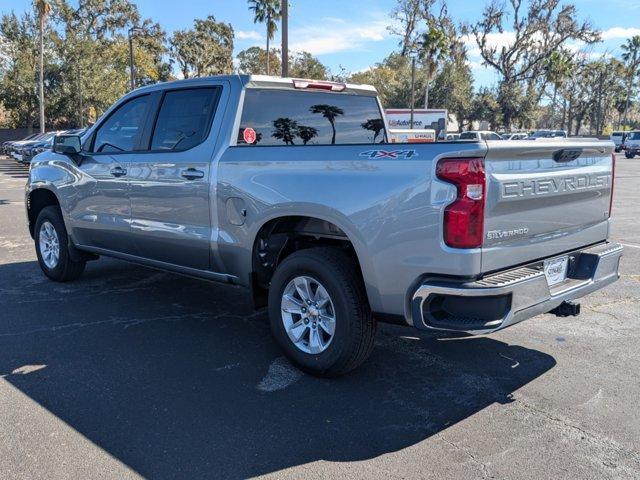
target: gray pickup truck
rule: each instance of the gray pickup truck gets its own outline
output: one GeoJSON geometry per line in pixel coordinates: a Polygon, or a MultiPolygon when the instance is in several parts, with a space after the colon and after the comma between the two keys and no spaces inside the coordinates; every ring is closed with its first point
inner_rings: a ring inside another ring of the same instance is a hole
{"type": "Polygon", "coordinates": [[[87,261],[105,255],[194,277],[245,287],[257,308],[267,307],[274,336],[290,360],[315,375],[338,376],[362,364],[373,348],[377,321],[396,322],[426,331],[486,334],[542,313],[577,314],[579,305],[571,301],[616,281],[622,246],[608,242],[614,170],[613,143],[586,140],[445,142],[426,144],[388,143],[385,116],[373,87],[256,76],[225,76],[155,85],[133,91],[119,101],[83,136],[59,135],[52,150],[34,158],[25,192],[28,223],[43,273],[57,282],[79,278],[87,261]]]}

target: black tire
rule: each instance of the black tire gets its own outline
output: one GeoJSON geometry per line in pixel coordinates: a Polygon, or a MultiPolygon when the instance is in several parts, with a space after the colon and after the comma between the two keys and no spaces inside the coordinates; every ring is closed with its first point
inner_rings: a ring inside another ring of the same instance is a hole
{"type": "Polygon", "coordinates": [[[272,279],[269,294],[269,312],[272,334],[289,359],[302,370],[313,375],[325,377],[334,377],[342,375],[356,368],[366,360],[373,350],[376,328],[376,323],[372,316],[359,268],[351,257],[336,248],[322,247],[297,251],[285,259],[278,267],[272,279]],[[287,334],[282,320],[281,301],[284,290],[291,280],[299,275],[306,275],[317,279],[325,288],[329,294],[335,308],[335,332],[332,340],[324,351],[318,354],[306,353],[296,347],[287,334]]]}
{"type": "Polygon", "coordinates": [[[629,159],[631,159],[635,157],[635,153],[627,152],[625,152],[625,157],[629,159]]]}
{"type": "Polygon", "coordinates": [[[58,282],[65,282],[74,280],[80,277],[85,269],[86,261],[72,261],[69,249],[69,242],[68,237],[60,209],[56,206],[50,206],[42,209],[37,218],[34,231],[35,245],[39,265],[45,275],[51,279],[58,282]],[[57,235],[59,242],[59,259],[57,263],[54,267],[47,266],[43,259],[43,257],[40,247],[40,236],[42,224],[48,221],[52,225],[57,235]]]}

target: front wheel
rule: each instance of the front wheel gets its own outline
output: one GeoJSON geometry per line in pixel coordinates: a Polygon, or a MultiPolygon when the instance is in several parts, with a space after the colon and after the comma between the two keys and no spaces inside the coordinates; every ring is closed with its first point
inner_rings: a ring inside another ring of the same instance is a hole
{"type": "Polygon", "coordinates": [[[37,218],[35,226],[35,244],[38,261],[43,273],[53,281],[64,282],[79,278],[85,269],[86,261],[72,261],[69,250],[68,237],[62,216],[59,207],[50,206],[42,209],[37,218]]]}
{"type": "Polygon", "coordinates": [[[331,377],[344,374],[356,368],[366,360],[373,349],[376,325],[371,313],[359,269],[353,259],[337,248],[313,248],[293,253],[279,265],[272,279],[269,294],[269,313],[272,333],[288,358],[303,370],[314,375],[331,377]]]}
{"type": "Polygon", "coordinates": [[[635,153],[629,152],[625,152],[625,157],[629,159],[631,159],[635,157],[635,153]]]}

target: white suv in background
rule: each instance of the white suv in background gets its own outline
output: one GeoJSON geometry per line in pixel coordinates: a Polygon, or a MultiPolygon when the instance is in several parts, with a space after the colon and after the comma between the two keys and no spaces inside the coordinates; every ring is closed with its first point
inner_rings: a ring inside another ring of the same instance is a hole
{"type": "Polygon", "coordinates": [[[640,131],[631,131],[626,133],[624,141],[623,148],[625,151],[625,158],[633,158],[640,153],[640,131]]]}
{"type": "Polygon", "coordinates": [[[460,136],[458,140],[463,141],[471,141],[494,140],[503,140],[503,138],[498,134],[494,132],[490,131],[467,131],[460,134],[460,136]]]}
{"type": "Polygon", "coordinates": [[[610,136],[610,140],[614,143],[615,147],[615,152],[620,152],[623,148],[623,146],[625,138],[625,132],[621,131],[613,131],[610,136]]]}

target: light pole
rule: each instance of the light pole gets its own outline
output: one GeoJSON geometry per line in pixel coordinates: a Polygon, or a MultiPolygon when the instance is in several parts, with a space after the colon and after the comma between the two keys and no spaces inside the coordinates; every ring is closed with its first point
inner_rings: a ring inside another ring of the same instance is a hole
{"type": "Polygon", "coordinates": [[[281,77],[289,77],[289,71],[288,42],[288,0],[281,0],[282,24],[282,68],[281,77]]]}
{"type": "Polygon", "coordinates": [[[133,41],[133,34],[143,32],[143,30],[139,27],[133,27],[128,30],[129,52],[130,81],[130,89],[133,90],[135,89],[135,68],[134,64],[133,41]]]}

